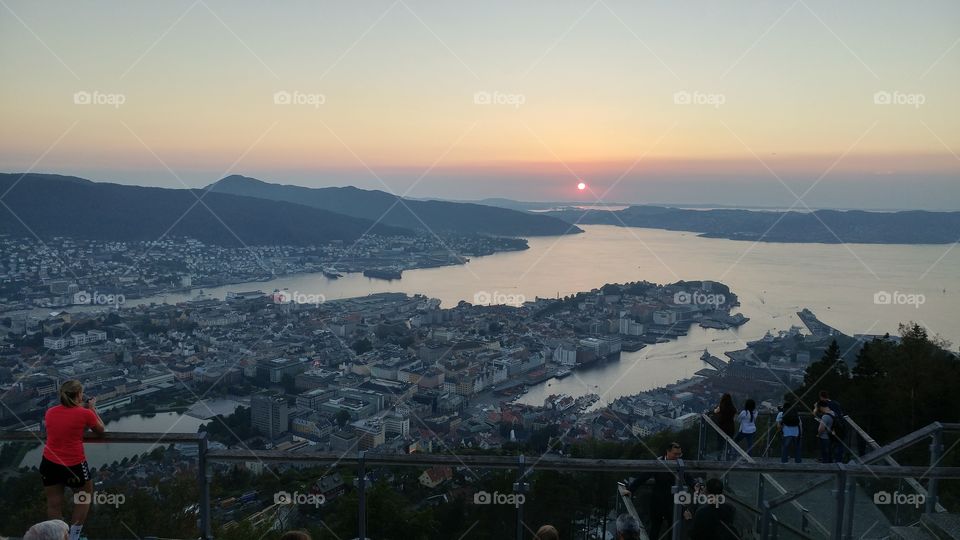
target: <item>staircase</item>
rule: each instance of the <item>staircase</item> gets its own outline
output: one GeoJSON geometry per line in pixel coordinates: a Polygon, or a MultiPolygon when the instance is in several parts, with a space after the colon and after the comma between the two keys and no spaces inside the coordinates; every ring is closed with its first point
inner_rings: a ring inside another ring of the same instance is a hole
{"type": "Polygon", "coordinates": [[[924,514],[916,525],[903,527],[890,527],[890,539],[907,540],[960,540],[960,515],[954,514],[938,513],[936,514],[924,514]]]}

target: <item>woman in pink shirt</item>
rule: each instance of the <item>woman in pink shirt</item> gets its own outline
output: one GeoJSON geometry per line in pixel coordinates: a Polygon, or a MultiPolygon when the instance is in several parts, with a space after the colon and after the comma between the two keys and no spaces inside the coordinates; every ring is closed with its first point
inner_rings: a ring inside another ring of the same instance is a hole
{"type": "Polygon", "coordinates": [[[39,469],[47,498],[47,515],[49,519],[61,519],[65,487],[73,489],[75,503],[68,540],[78,540],[93,497],[93,484],[83,447],[83,438],[88,428],[100,436],[105,432],[105,428],[95,409],[96,398],[91,398],[84,403],[83,386],[78,380],[69,380],[62,384],[59,392],[60,404],[47,410],[45,418],[47,437],[39,469]]]}

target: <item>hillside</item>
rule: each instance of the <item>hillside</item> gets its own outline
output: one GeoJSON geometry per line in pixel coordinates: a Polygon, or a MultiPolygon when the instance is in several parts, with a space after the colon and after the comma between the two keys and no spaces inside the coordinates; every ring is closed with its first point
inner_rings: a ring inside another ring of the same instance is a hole
{"type": "Polygon", "coordinates": [[[555,217],[478,204],[441,201],[405,199],[379,190],[364,190],[352,187],[307,188],[298,186],[274,184],[234,174],[206,187],[209,191],[280,201],[286,201],[341,213],[404,228],[468,234],[474,233],[507,236],[542,236],[578,233],[582,230],[555,217]]]}
{"type": "Polygon", "coordinates": [[[320,209],[285,202],[271,201],[222,193],[206,193],[202,190],[170,189],[93,182],[77,177],[40,174],[0,174],[0,194],[7,193],[1,200],[6,207],[0,208],[0,230],[8,234],[45,237],[65,236],[89,239],[122,241],[155,240],[164,236],[189,236],[207,243],[234,247],[245,245],[310,245],[334,240],[353,241],[370,229],[371,234],[388,235],[413,234],[410,231],[320,209]]]}
{"type": "Polygon", "coordinates": [[[785,212],[730,209],[692,210],[654,206],[633,206],[619,211],[568,209],[548,212],[548,214],[577,224],[600,224],[697,232],[706,237],[773,242],[816,243],[935,244],[955,243],[960,237],[960,212],[939,212],[917,211],[884,212],[821,210],[810,212],[785,212]]]}

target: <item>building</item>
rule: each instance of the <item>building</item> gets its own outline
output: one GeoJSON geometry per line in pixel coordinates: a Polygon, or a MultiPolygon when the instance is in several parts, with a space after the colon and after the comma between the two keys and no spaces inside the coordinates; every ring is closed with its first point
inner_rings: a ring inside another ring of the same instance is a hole
{"type": "Polygon", "coordinates": [[[269,394],[256,394],[251,397],[251,418],[252,426],[265,436],[271,439],[278,437],[282,433],[288,431],[289,417],[288,406],[286,400],[280,396],[269,394]]]}

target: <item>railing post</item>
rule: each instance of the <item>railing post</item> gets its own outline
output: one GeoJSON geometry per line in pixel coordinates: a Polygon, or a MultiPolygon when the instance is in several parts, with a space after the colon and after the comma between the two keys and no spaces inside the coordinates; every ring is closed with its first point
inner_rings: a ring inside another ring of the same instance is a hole
{"type": "Polygon", "coordinates": [[[855,517],[855,510],[854,506],[855,502],[855,497],[857,486],[856,479],[850,476],[847,480],[846,501],[845,506],[846,510],[845,519],[845,523],[844,540],[853,540],[853,529],[855,517]]]}
{"type": "Polygon", "coordinates": [[[832,536],[833,540],[841,540],[843,529],[843,524],[845,496],[845,492],[847,477],[843,464],[839,464],[839,472],[837,472],[835,489],[832,491],[835,497],[835,507],[834,528],[832,536]]]}
{"type": "Polygon", "coordinates": [[[705,440],[706,430],[706,425],[703,419],[702,414],[699,418],[699,431],[698,448],[697,459],[702,461],[706,446],[705,440]]]}
{"type": "Polygon", "coordinates": [[[761,507],[763,510],[760,526],[760,536],[761,540],[769,540],[770,524],[772,517],[772,509],[768,503],[764,502],[761,507]]]}
{"type": "MultiPolygon", "coordinates": [[[[525,456],[521,453],[518,457],[518,465],[517,480],[514,484],[514,493],[518,495],[523,492],[523,484],[525,480],[525,456]]],[[[524,527],[523,514],[523,504],[518,503],[516,506],[517,511],[516,534],[516,540],[523,540],[523,531],[524,527]]]]}
{"type": "MultiPolygon", "coordinates": [[[[766,506],[764,490],[765,484],[764,480],[764,476],[762,473],[758,473],[757,488],[757,499],[756,503],[758,508],[763,508],[766,506]]],[[[758,518],[758,520],[762,518],[758,518]]]]}
{"type": "MultiPolygon", "coordinates": [[[[943,448],[942,439],[943,429],[938,429],[933,433],[930,448],[930,465],[931,469],[937,466],[939,462],[943,448]]],[[[931,477],[928,483],[925,513],[935,513],[938,500],[938,479],[935,477],[931,477]]]]}
{"type": "Polygon", "coordinates": [[[210,518],[210,507],[209,478],[207,472],[207,461],[208,443],[205,432],[200,432],[198,442],[198,468],[199,508],[199,521],[201,536],[204,540],[208,540],[212,538],[210,518]]]}
{"type": "Polygon", "coordinates": [[[682,530],[683,516],[682,517],[683,506],[679,504],[677,494],[686,489],[684,482],[684,463],[682,458],[677,458],[677,478],[672,490],[674,495],[673,506],[672,525],[671,534],[672,540],[681,540],[682,536],[681,534],[682,530]]]}
{"type": "Polygon", "coordinates": [[[358,481],[358,497],[359,501],[358,508],[358,540],[367,540],[366,531],[366,485],[367,481],[365,467],[365,450],[360,450],[359,455],[358,466],[359,470],[358,481]]]}

